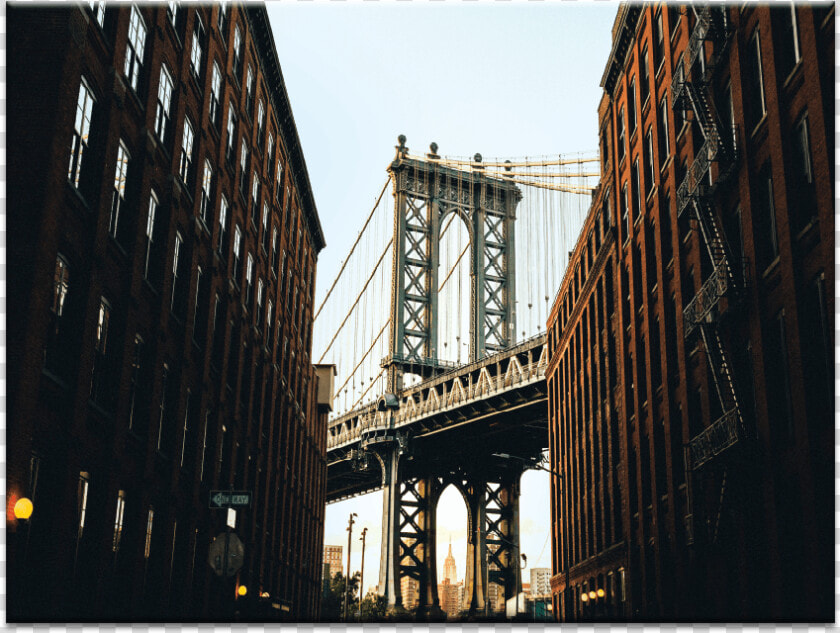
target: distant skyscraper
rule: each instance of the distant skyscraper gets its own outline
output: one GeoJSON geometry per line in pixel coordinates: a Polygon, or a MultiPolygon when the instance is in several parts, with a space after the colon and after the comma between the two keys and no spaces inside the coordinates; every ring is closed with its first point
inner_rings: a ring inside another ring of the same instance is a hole
{"type": "Polygon", "coordinates": [[[450,584],[455,585],[457,581],[456,563],[452,551],[450,541],[448,554],[444,562],[444,569],[443,578],[449,580],[450,584]]]}

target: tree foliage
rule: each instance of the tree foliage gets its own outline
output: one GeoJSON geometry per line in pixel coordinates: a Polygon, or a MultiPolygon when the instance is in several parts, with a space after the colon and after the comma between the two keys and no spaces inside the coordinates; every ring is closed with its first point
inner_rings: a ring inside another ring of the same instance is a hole
{"type": "MultiPolygon", "coordinates": [[[[336,622],[342,621],[344,612],[345,590],[347,586],[346,577],[339,571],[330,578],[329,590],[324,592],[321,603],[321,621],[336,622]]],[[[357,571],[351,578],[349,583],[350,599],[348,606],[348,617],[352,620],[358,607],[358,596],[360,575],[357,571]]]]}

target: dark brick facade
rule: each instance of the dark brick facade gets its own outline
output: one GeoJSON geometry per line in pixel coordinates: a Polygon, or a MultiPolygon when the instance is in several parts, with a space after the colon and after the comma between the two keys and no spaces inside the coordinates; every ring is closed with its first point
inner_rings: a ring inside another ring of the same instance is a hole
{"type": "Polygon", "coordinates": [[[833,616],[833,445],[833,266],[833,5],[689,7],[650,4],[620,7],[613,31],[613,48],[602,82],[606,90],[600,106],[602,181],[548,323],[551,349],[549,380],[552,459],[565,475],[552,490],[555,554],[552,584],[556,612],[561,619],[746,620],[831,620],[833,616]],[[610,214],[614,243],[601,237],[600,256],[590,234],[604,224],[597,215],[610,214]]]}
{"type": "Polygon", "coordinates": [[[29,524],[9,520],[9,613],[12,620],[174,620],[242,618],[312,620],[318,616],[326,483],[326,421],[310,356],[316,259],[325,242],[264,6],[216,5],[107,5],[96,3],[54,8],[10,5],[8,12],[8,384],[7,489],[10,505],[22,495],[33,499],[35,510],[29,524]],[[208,546],[225,528],[225,512],[208,509],[210,489],[252,490],[253,506],[239,511],[235,530],[245,544],[244,566],[236,577],[222,583],[208,564],[208,546]],[[234,601],[235,586],[247,585],[247,596],[234,601]]]}

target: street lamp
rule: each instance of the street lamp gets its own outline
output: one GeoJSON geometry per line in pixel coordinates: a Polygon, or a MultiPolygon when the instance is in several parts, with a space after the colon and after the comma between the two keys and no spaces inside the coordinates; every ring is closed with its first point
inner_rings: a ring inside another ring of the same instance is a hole
{"type": "Polygon", "coordinates": [[[348,534],[347,572],[345,579],[345,591],[344,614],[344,620],[346,623],[348,616],[348,609],[349,597],[348,599],[350,584],[349,580],[350,578],[350,565],[352,529],[354,522],[354,517],[358,516],[356,512],[350,514],[347,530],[348,534]]]}
{"type": "Polygon", "coordinates": [[[364,593],[364,587],[363,583],[364,575],[364,560],[365,552],[366,534],[369,528],[364,527],[362,531],[360,539],[362,542],[362,555],[361,568],[360,583],[359,612],[359,617],[361,617],[361,606],[364,593]]]}

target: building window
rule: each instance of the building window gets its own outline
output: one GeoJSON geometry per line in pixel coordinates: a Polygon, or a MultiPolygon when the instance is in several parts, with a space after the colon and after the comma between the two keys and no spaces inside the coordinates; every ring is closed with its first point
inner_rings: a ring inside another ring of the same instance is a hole
{"type": "Polygon", "coordinates": [[[771,326],[770,338],[769,361],[767,365],[770,400],[770,411],[771,419],[774,423],[774,434],[779,441],[785,441],[793,438],[794,426],[794,420],[790,390],[790,382],[786,336],[785,311],[781,310],[776,316],[771,326]]]}
{"type": "Polygon", "coordinates": [[[791,183],[792,193],[790,197],[792,214],[792,227],[797,234],[817,215],[814,177],[810,146],[808,117],[806,112],[799,119],[793,130],[793,165],[791,183]]]}
{"type": "Polygon", "coordinates": [[[240,28],[236,25],[234,33],[233,56],[233,65],[235,73],[235,77],[238,84],[241,80],[241,75],[243,66],[242,43],[242,37],[240,28]]]}
{"type": "Polygon", "coordinates": [[[179,174],[184,184],[189,188],[190,182],[190,176],[192,169],[192,164],[194,137],[194,133],[192,125],[188,117],[184,117],[184,126],[182,140],[182,149],[179,167],[179,174]]]}
{"type": "Polygon", "coordinates": [[[267,163],[269,171],[274,162],[274,136],[273,132],[269,132],[267,144],[267,163]]]}
{"type": "Polygon", "coordinates": [[[68,262],[60,252],[56,258],[53,282],[53,296],[49,316],[50,322],[45,350],[45,364],[51,372],[65,375],[69,358],[68,342],[65,330],[67,321],[66,314],[66,301],[69,288],[69,269],[68,262]]]}
{"type": "Polygon", "coordinates": [[[780,73],[780,79],[783,83],[799,62],[801,58],[801,53],[797,19],[796,8],[793,3],[773,6],[770,9],[773,20],[773,27],[778,36],[778,44],[775,50],[776,57],[780,73]]]}
{"type": "Polygon", "coordinates": [[[196,12],[192,38],[192,42],[190,54],[190,70],[196,81],[200,83],[202,76],[202,66],[203,48],[204,28],[199,15],[196,12]]]}
{"type": "Polygon", "coordinates": [[[139,75],[143,60],[144,54],[144,49],[147,30],[145,23],[137,7],[132,6],[128,35],[124,68],[124,73],[131,88],[137,93],[139,84],[139,75]]]}
{"type": "Polygon", "coordinates": [[[633,163],[631,170],[632,184],[634,191],[633,199],[632,216],[631,220],[634,222],[640,218],[641,198],[641,191],[638,158],[633,163]]]}
{"type": "Polygon", "coordinates": [[[112,193],[112,198],[111,211],[109,225],[109,232],[112,237],[117,238],[121,211],[125,203],[125,195],[128,166],[130,155],[123,142],[120,141],[116,163],[115,174],[114,189],[112,193]]]}
{"type": "Polygon", "coordinates": [[[627,101],[628,123],[628,128],[630,136],[632,137],[636,126],[636,113],[637,109],[636,94],[636,90],[635,77],[630,82],[628,88],[627,101]]]}
{"type": "Polygon", "coordinates": [[[75,187],[79,189],[84,154],[88,147],[89,143],[93,105],[95,101],[91,90],[84,76],[81,76],[73,136],[71,143],[71,152],[68,173],[68,178],[75,187]]]}
{"type": "Polygon", "coordinates": [[[190,412],[192,407],[193,395],[190,390],[187,390],[187,395],[186,399],[187,403],[185,407],[184,416],[182,440],[180,459],[180,467],[183,468],[185,463],[185,458],[187,446],[187,440],[189,433],[189,426],[190,422],[189,420],[190,412]]]}
{"type": "Polygon", "coordinates": [[[267,253],[268,247],[268,221],[269,209],[267,201],[263,201],[262,226],[262,250],[267,253]]]}
{"type": "Polygon", "coordinates": [[[199,479],[204,482],[205,467],[207,448],[207,437],[209,424],[210,420],[211,412],[208,410],[205,415],[203,432],[202,437],[202,449],[200,466],[199,479]]]}
{"type": "Polygon", "coordinates": [[[167,1],[167,15],[173,28],[177,28],[178,11],[179,7],[177,2],[173,1],[167,1]]]}
{"type": "Polygon", "coordinates": [[[105,0],[89,0],[89,6],[95,20],[99,25],[100,27],[104,27],[105,13],[106,4],[105,0]]]}
{"type": "Polygon", "coordinates": [[[649,70],[649,66],[648,47],[646,42],[643,47],[640,59],[641,68],[640,69],[640,90],[643,107],[649,96],[649,87],[650,83],[649,70]]]}
{"type": "Polygon", "coordinates": [[[256,226],[256,221],[258,209],[259,194],[260,182],[256,170],[252,174],[251,203],[251,220],[256,226]]]}
{"type": "Polygon", "coordinates": [[[227,124],[226,162],[233,168],[235,157],[236,120],[237,119],[232,101],[229,105],[227,124]]]}
{"type": "Polygon", "coordinates": [[[229,22],[228,20],[229,16],[228,5],[227,1],[218,2],[218,12],[217,23],[219,32],[222,36],[222,40],[225,41],[226,30],[229,22]]]}
{"type": "Polygon", "coordinates": [[[266,326],[266,330],[265,345],[270,351],[272,346],[273,324],[273,302],[270,298],[267,303],[266,326]]]}
{"type": "Polygon", "coordinates": [[[138,401],[141,400],[138,396],[142,387],[141,383],[143,367],[144,343],[143,337],[138,334],[135,337],[132,359],[129,398],[129,408],[128,429],[138,433],[139,428],[138,401]]]}
{"type": "Polygon", "coordinates": [[[757,180],[758,193],[757,197],[758,205],[755,216],[757,236],[756,252],[759,258],[758,270],[764,270],[778,256],[778,246],[773,186],[770,163],[766,162],[760,170],[757,180]]]}
{"type": "Polygon", "coordinates": [[[192,323],[193,335],[192,337],[195,342],[200,344],[203,339],[197,329],[200,320],[199,315],[200,307],[202,303],[203,288],[202,283],[205,279],[203,275],[203,271],[201,266],[197,266],[196,273],[196,288],[192,323]]]}
{"type": "Polygon", "coordinates": [[[620,200],[621,208],[622,224],[624,228],[624,237],[625,241],[629,239],[630,233],[630,221],[628,209],[629,209],[629,205],[627,183],[624,183],[622,190],[622,195],[620,200]]]}
{"type": "Polygon", "coordinates": [[[618,154],[619,164],[623,160],[626,152],[625,135],[625,117],[624,108],[622,107],[619,113],[618,122],[618,154]]]}
{"type": "Polygon", "coordinates": [[[256,307],[255,324],[257,328],[260,328],[262,324],[261,322],[263,301],[263,297],[264,287],[262,278],[259,278],[257,284],[256,307]]]}
{"type": "Polygon", "coordinates": [[[205,160],[204,169],[204,173],[202,181],[202,189],[200,209],[202,221],[207,224],[212,220],[209,217],[212,206],[212,191],[213,171],[209,160],[205,160]]]}
{"type": "Polygon", "coordinates": [[[277,248],[278,232],[276,226],[272,226],[272,231],[271,259],[271,269],[273,272],[276,279],[277,276],[277,256],[278,252],[277,248]]]}
{"type": "Polygon", "coordinates": [[[248,152],[248,148],[246,140],[243,138],[241,143],[240,164],[240,180],[239,184],[240,192],[244,199],[247,194],[247,174],[248,152]]]}
{"type": "Polygon", "coordinates": [[[151,189],[145,231],[145,239],[146,237],[144,264],[144,279],[151,282],[151,260],[154,237],[154,231],[156,212],[159,204],[155,191],[151,189]]]}
{"type": "Polygon", "coordinates": [[[241,256],[241,231],[238,225],[234,229],[233,250],[233,280],[238,288],[240,282],[242,261],[241,256]]]}
{"type": "Polygon", "coordinates": [[[646,136],[646,145],[647,153],[646,151],[647,183],[648,194],[653,189],[655,181],[654,156],[654,150],[652,132],[652,130],[649,126],[646,136]]]}
{"type": "Polygon", "coordinates": [[[757,28],[748,42],[745,69],[745,85],[747,125],[750,131],[754,130],[765,114],[766,110],[762,70],[760,33],[757,28]]]}
{"type": "Polygon", "coordinates": [[[209,114],[210,120],[213,126],[218,129],[220,121],[221,109],[220,97],[221,91],[221,73],[217,62],[214,61],[213,66],[211,80],[211,91],[209,107],[209,114]]]}
{"type": "Polygon", "coordinates": [[[220,204],[219,227],[218,254],[224,260],[226,260],[227,250],[227,220],[228,202],[224,195],[222,194],[220,204]]]}
{"type": "Polygon", "coordinates": [[[654,65],[657,75],[664,60],[664,32],[662,10],[660,9],[657,13],[654,20],[654,40],[655,44],[654,49],[654,65]]]}
{"type": "Polygon", "coordinates": [[[125,506],[125,491],[120,490],[118,494],[116,509],[116,513],[114,526],[114,530],[112,542],[112,550],[114,554],[118,553],[120,547],[123,529],[124,514],[125,506]]]}
{"type": "Polygon", "coordinates": [[[659,161],[660,171],[664,166],[670,153],[669,131],[668,122],[668,112],[667,95],[664,95],[659,105],[658,129],[659,161]]]}
{"type": "Polygon", "coordinates": [[[168,139],[168,131],[170,127],[170,108],[173,89],[173,80],[165,64],[163,64],[161,68],[155,123],[155,132],[161,143],[165,144],[168,139]]]}
{"type": "Polygon", "coordinates": [[[150,554],[152,539],[154,516],[154,509],[150,506],[147,516],[147,522],[145,531],[144,554],[144,558],[148,561],[150,554]]]}
{"type": "Polygon", "coordinates": [[[86,516],[90,476],[88,472],[81,471],[79,478],[77,492],[77,514],[78,520],[77,543],[77,558],[78,556],[78,544],[82,539],[86,521],[86,516]]]}
{"type": "Polygon", "coordinates": [[[250,306],[252,296],[253,282],[253,271],[254,265],[253,256],[248,252],[247,258],[245,287],[245,299],[244,303],[246,308],[250,306]]]}
{"type": "Polygon", "coordinates": [[[160,452],[163,442],[163,433],[164,427],[167,422],[168,412],[167,408],[168,392],[169,367],[167,363],[164,363],[161,375],[161,392],[159,406],[159,419],[156,445],[156,449],[160,452]]]}
{"type": "Polygon", "coordinates": [[[252,116],[254,93],[254,77],[251,64],[249,63],[247,70],[245,87],[246,97],[246,110],[249,117],[252,116]]]}
{"type": "Polygon", "coordinates": [[[105,405],[107,400],[111,395],[108,388],[109,369],[107,365],[108,339],[111,311],[110,303],[104,297],[100,297],[100,303],[94,340],[94,351],[91,386],[91,399],[98,404],[105,405]]]}
{"type": "Polygon", "coordinates": [[[182,254],[183,239],[179,231],[175,237],[175,242],[173,256],[172,274],[173,274],[171,299],[170,308],[173,314],[180,317],[182,314],[181,307],[183,303],[182,297],[183,293],[181,286],[183,281],[181,281],[185,259],[182,254]]]}

